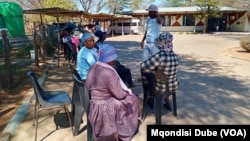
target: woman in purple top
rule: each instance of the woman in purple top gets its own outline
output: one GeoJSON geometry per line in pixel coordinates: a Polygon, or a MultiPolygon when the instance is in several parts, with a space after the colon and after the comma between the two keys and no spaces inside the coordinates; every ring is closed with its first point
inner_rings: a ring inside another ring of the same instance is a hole
{"type": "Polygon", "coordinates": [[[133,136],[138,129],[139,107],[139,102],[138,97],[134,95],[130,89],[125,85],[113,67],[114,61],[117,57],[114,46],[109,45],[101,49],[101,55],[98,62],[90,68],[87,78],[86,83],[91,98],[90,103],[90,109],[88,117],[92,126],[94,135],[95,141],[118,141],[119,139],[123,141],[130,141],[133,136]]]}

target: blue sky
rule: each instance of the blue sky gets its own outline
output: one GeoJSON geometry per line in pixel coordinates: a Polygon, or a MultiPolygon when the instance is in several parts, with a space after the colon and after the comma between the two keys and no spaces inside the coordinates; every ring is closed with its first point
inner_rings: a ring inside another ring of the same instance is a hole
{"type": "MultiPolygon", "coordinates": [[[[167,0],[154,0],[156,1],[152,3],[156,5],[158,6],[165,1],[167,0]]],[[[79,6],[79,10],[82,10],[82,8],[83,7],[79,6]]],[[[105,11],[107,10],[102,10],[105,11]]],[[[104,13],[105,13],[105,12],[104,11],[104,13]]]]}
{"type": "Polygon", "coordinates": [[[155,4],[157,5],[161,3],[162,2],[164,1],[162,0],[155,0],[155,4]]]}

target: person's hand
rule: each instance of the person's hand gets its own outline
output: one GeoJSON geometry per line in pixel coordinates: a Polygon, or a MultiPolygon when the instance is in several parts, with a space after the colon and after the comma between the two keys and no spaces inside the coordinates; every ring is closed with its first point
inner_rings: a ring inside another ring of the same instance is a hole
{"type": "Polygon", "coordinates": [[[141,49],[145,48],[144,47],[144,41],[142,41],[141,44],[141,49]]]}
{"type": "Polygon", "coordinates": [[[159,15],[158,12],[155,12],[156,17],[160,16],[159,15]]]}
{"type": "Polygon", "coordinates": [[[163,22],[163,20],[158,13],[157,11],[155,15],[156,15],[157,22],[160,24],[164,23],[163,22]]]}

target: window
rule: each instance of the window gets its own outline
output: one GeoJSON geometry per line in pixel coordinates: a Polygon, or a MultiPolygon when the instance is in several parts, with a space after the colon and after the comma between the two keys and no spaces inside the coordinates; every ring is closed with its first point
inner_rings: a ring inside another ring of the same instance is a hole
{"type": "Polygon", "coordinates": [[[118,26],[123,26],[121,25],[126,26],[137,26],[137,24],[133,22],[134,23],[129,23],[125,22],[127,23],[117,23],[118,26]]]}
{"type": "Polygon", "coordinates": [[[130,26],[130,23],[123,23],[123,26],[130,26]]]}
{"type": "Polygon", "coordinates": [[[195,24],[195,17],[193,15],[187,14],[188,15],[184,15],[183,18],[183,26],[194,26],[195,24]]]}
{"type": "Polygon", "coordinates": [[[133,22],[132,24],[131,22],[131,26],[137,26],[137,23],[133,22]]]}
{"type": "Polygon", "coordinates": [[[163,25],[166,26],[171,26],[171,16],[167,15],[169,16],[165,16],[165,19],[163,25]]]}

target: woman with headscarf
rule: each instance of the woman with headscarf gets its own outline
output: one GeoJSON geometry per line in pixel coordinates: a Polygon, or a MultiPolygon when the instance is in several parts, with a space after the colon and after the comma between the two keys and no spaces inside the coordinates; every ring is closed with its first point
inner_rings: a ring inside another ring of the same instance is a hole
{"type": "Polygon", "coordinates": [[[98,31],[97,31],[93,34],[98,37],[99,37],[99,40],[97,42],[97,46],[96,47],[98,51],[104,43],[104,40],[105,42],[107,35],[105,34],[107,33],[100,30],[98,31]]]}
{"type": "Polygon", "coordinates": [[[138,126],[139,108],[139,102],[138,97],[134,95],[130,89],[125,85],[113,67],[114,61],[117,57],[117,55],[115,52],[115,48],[111,45],[106,45],[106,47],[101,49],[101,55],[98,62],[90,68],[87,78],[86,83],[91,98],[90,103],[89,117],[88,117],[93,128],[93,130],[95,141],[116,141],[120,140],[125,141],[130,141],[133,136],[137,130],[138,126]]]}
{"type": "MultiPolygon", "coordinates": [[[[168,110],[172,110],[169,98],[169,96],[179,88],[179,83],[177,79],[177,72],[178,72],[177,68],[179,64],[178,56],[173,52],[173,45],[172,41],[173,39],[173,35],[169,32],[164,32],[160,34],[158,38],[156,38],[154,42],[160,51],[142,63],[141,64],[141,68],[142,72],[147,73],[155,72],[155,94],[166,94],[166,96],[164,100],[165,102],[165,106],[168,110]],[[163,72],[164,76],[161,76],[163,72]]],[[[150,103],[151,105],[154,103],[150,103]]],[[[149,84],[152,85],[154,84],[149,84]]]]}
{"type": "Polygon", "coordinates": [[[100,24],[99,26],[99,21],[96,21],[95,23],[95,27],[94,28],[95,32],[98,31],[102,30],[101,29],[100,24]]]}
{"type": "Polygon", "coordinates": [[[96,52],[95,48],[94,50],[95,43],[94,36],[90,33],[86,32],[82,35],[81,40],[81,41],[83,45],[77,55],[77,59],[76,68],[82,80],[85,80],[87,77],[88,72],[91,66],[95,64],[97,62],[97,58],[95,54],[96,52]]]}

